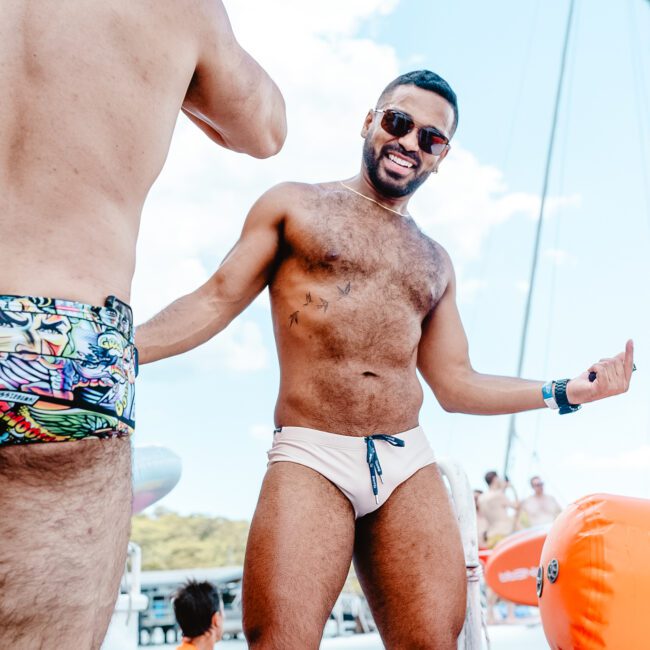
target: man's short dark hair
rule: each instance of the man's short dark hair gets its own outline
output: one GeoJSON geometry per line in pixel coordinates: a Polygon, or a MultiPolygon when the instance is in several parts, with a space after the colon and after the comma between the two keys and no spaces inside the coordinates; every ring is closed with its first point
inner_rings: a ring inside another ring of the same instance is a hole
{"type": "Polygon", "coordinates": [[[458,124],[458,107],[456,95],[446,80],[430,70],[423,69],[409,72],[401,75],[389,83],[383,91],[378,101],[378,105],[397,87],[403,85],[414,85],[418,87],[435,93],[442,97],[449,102],[453,109],[454,115],[454,122],[452,130],[452,134],[455,132],[458,124]]]}
{"type": "Polygon", "coordinates": [[[485,481],[488,486],[490,486],[493,481],[498,475],[499,474],[495,471],[490,471],[485,474],[485,481]]]}
{"type": "Polygon", "coordinates": [[[199,582],[191,580],[178,591],[173,600],[173,606],[176,619],[185,637],[194,638],[202,635],[211,628],[213,615],[221,610],[222,604],[221,596],[218,589],[209,582],[199,582]]]}

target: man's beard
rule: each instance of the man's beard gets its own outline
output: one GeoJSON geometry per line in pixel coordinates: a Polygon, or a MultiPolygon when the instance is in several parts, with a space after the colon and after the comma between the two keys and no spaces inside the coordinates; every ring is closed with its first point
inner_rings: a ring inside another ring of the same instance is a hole
{"type": "Polygon", "coordinates": [[[378,172],[380,159],[385,156],[392,150],[408,158],[411,158],[400,145],[389,147],[384,147],[381,151],[379,157],[376,156],[370,142],[367,138],[364,143],[363,152],[363,159],[370,181],[378,192],[386,197],[395,198],[400,198],[414,193],[426,180],[429,176],[431,172],[427,172],[417,175],[407,182],[403,179],[395,179],[394,182],[382,180],[379,176],[378,172]]]}

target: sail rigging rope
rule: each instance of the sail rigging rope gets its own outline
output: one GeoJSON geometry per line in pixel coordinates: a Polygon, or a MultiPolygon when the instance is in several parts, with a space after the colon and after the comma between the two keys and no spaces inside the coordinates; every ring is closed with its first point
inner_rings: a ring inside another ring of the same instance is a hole
{"type": "Polygon", "coordinates": [[[650,235],[650,176],[648,172],[648,166],[647,151],[650,146],[646,129],[647,121],[650,110],[646,93],[646,82],[647,78],[644,68],[644,58],[639,47],[641,40],[637,27],[637,22],[633,4],[633,0],[627,0],[627,12],[629,35],[628,42],[630,52],[634,91],[636,99],[636,114],[639,132],[639,151],[641,163],[641,173],[643,181],[643,194],[645,205],[645,211],[648,227],[648,232],[650,235]],[[646,116],[645,121],[642,116],[646,116]]]}
{"type": "MultiPolygon", "coordinates": [[[[543,185],[540,203],[540,210],[537,224],[527,299],[521,338],[517,374],[517,378],[522,376],[532,301],[539,255],[539,251],[545,206],[548,189],[557,125],[569,44],[575,0],[570,0],[564,42],[560,65],[560,72],[558,81],[546,162],[543,185]]],[[[508,474],[512,444],[516,435],[516,415],[512,414],[510,418],[504,466],[504,477],[508,474]]]]}

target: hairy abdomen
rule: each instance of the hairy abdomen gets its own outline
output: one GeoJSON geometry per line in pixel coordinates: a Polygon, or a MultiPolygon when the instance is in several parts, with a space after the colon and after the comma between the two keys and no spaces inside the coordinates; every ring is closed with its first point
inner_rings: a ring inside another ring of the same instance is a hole
{"type": "Polygon", "coordinates": [[[357,435],[383,431],[396,433],[415,426],[422,399],[422,391],[416,376],[417,347],[421,330],[420,318],[408,303],[402,300],[386,300],[378,298],[376,289],[369,285],[365,289],[360,286],[346,294],[328,291],[328,285],[320,287],[312,281],[311,301],[306,297],[298,301],[292,298],[306,292],[275,292],[274,303],[275,332],[281,369],[281,386],[276,415],[277,424],[307,426],[337,433],[357,435]],[[324,295],[328,301],[327,310],[318,307],[324,295]]]}
{"type": "Polygon", "coordinates": [[[395,433],[407,430],[417,425],[419,412],[422,402],[422,390],[413,368],[396,370],[389,367],[379,367],[347,362],[341,363],[322,363],[310,370],[308,366],[282,373],[280,393],[276,409],[276,422],[281,425],[305,426],[335,433],[350,435],[369,435],[375,433],[395,433]]]}

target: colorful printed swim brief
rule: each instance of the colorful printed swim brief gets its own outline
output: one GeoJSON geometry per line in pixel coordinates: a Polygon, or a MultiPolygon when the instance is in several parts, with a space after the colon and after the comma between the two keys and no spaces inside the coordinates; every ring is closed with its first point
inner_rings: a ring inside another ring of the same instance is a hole
{"type": "Polygon", "coordinates": [[[137,370],[137,353],[133,343],[133,322],[131,308],[111,295],[102,308],[76,302],[47,298],[0,295],[0,445],[67,441],[88,438],[104,438],[131,435],[135,426],[134,401],[134,387],[137,370]]]}

